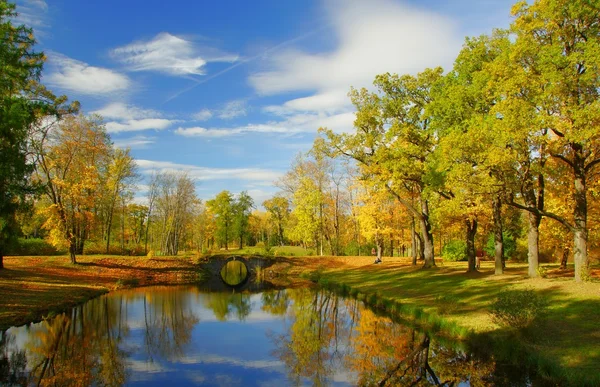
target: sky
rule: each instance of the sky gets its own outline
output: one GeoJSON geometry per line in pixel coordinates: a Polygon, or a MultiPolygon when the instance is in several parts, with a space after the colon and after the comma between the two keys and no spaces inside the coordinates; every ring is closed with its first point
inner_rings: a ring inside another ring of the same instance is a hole
{"type": "Polygon", "coordinates": [[[510,9],[515,0],[234,0],[207,1],[117,0],[90,1],[72,0],[17,0],[18,21],[33,28],[40,49],[47,55],[42,82],[57,94],[80,101],[84,113],[100,114],[115,145],[122,148],[130,147],[142,178],[136,194],[136,201],[143,201],[148,177],[154,171],[185,171],[195,180],[198,197],[208,200],[224,189],[236,194],[247,190],[258,206],[279,190],[273,183],[287,171],[296,155],[310,149],[319,127],[326,127],[340,133],[353,131],[354,111],[347,94],[351,87],[371,87],[375,76],[382,73],[415,74],[428,67],[450,68],[466,37],[491,33],[493,28],[507,28],[511,21],[510,9]]]}

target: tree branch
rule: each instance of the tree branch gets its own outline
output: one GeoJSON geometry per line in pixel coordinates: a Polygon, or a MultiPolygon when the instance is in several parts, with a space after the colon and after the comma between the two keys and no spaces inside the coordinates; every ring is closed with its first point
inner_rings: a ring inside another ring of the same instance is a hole
{"type": "Polygon", "coordinates": [[[568,223],[567,220],[560,216],[551,212],[536,208],[523,205],[516,202],[511,198],[506,203],[516,208],[536,214],[540,216],[544,216],[552,219],[560,223],[570,230],[571,232],[575,232],[575,227],[568,223]]]}

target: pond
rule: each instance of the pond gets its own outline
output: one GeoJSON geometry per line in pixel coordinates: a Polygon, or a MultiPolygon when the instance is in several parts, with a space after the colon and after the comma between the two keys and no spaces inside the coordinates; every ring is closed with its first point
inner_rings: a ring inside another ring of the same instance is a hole
{"type": "Polygon", "coordinates": [[[455,345],[440,341],[412,327],[399,324],[364,307],[362,302],[319,289],[291,289],[266,291],[261,293],[212,292],[192,286],[179,287],[153,287],[119,291],[92,300],[63,314],[36,324],[11,328],[0,337],[0,385],[128,385],[161,386],[165,385],[248,386],[324,385],[333,386],[364,385],[461,385],[529,385],[527,377],[471,355],[455,345]]]}

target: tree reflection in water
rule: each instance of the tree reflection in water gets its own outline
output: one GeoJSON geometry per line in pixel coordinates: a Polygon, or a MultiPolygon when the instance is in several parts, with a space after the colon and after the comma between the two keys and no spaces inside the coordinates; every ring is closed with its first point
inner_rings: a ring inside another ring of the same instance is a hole
{"type": "MultiPolygon", "coordinates": [[[[373,311],[363,307],[361,302],[351,299],[345,299],[326,291],[292,290],[285,293],[294,302],[288,312],[292,320],[291,324],[284,334],[272,337],[276,348],[274,354],[286,365],[289,380],[295,385],[302,385],[302,378],[308,378],[315,386],[327,385],[329,380],[344,378],[360,386],[432,385],[453,386],[465,381],[472,385],[489,385],[494,371],[494,364],[477,361],[463,352],[433,342],[429,336],[414,329],[394,322],[388,317],[376,315],[373,311]]],[[[263,301],[276,298],[263,295],[263,301]]],[[[274,310],[263,304],[263,310],[274,310]]]]}
{"type": "Polygon", "coordinates": [[[93,300],[64,314],[27,327],[0,333],[0,385],[36,385],[49,386],[98,385],[117,386],[125,383],[141,372],[146,372],[144,381],[152,381],[159,374],[136,369],[133,365],[142,362],[169,366],[168,375],[163,370],[162,381],[178,377],[186,370],[219,378],[223,369],[235,376],[250,381],[275,375],[287,377],[290,385],[310,384],[318,386],[337,384],[372,386],[432,385],[525,385],[531,382],[526,375],[521,379],[510,378],[492,362],[477,359],[409,326],[399,324],[364,307],[361,302],[318,289],[301,289],[269,291],[255,297],[247,293],[207,293],[194,288],[155,287],[121,292],[93,300]],[[212,313],[218,321],[238,320],[244,324],[200,324],[196,311],[210,322],[212,313]],[[213,332],[226,333],[233,347],[218,345],[213,332]],[[210,340],[210,342],[198,341],[199,337],[210,340]]]}

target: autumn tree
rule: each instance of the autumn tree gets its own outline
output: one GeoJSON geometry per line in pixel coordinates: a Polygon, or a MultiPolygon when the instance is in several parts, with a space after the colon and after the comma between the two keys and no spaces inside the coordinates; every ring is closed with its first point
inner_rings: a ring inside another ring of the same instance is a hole
{"type": "Polygon", "coordinates": [[[157,175],[156,217],[158,221],[160,244],[160,251],[166,255],[176,255],[183,244],[183,239],[186,228],[190,227],[194,217],[192,210],[197,199],[193,180],[186,173],[170,173],[168,172],[157,175]]]}
{"type": "MultiPolygon", "coordinates": [[[[111,237],[112,223],[116,204],[119,199],[123,198],[127,189],[131,189],[137,176],[135,161],[131,155],[129,149],[123,150],[116,148],[110,158],[110,161],[107,170],[107,176],[104,187],[106,190],[107,202],[106,226],[106,253],[109,254],[111,237]]],[[[122,222],[124,225],[124,218],[122,222]]]]}
{"type": "Polygon", "coordinates": [[[530,87],[532,94],[524,95],[518,91],[506,94],[506,101],[526,101],[534,110],[541,125],[537,135],[544,136],[547,154],[565,164],[569,172],[573,198],[572,215],[568,218],[527,204],[520,206],[524,210],[539,215],[547,216],[561,223],[573,233],[574,242],[575,281],[582,281],[588,274],[588,186],[600,162],[600,111],[598,107],[600,90],[600,53],[598,49],[600,42],[599,4],[583,0],[571,1],[564,0],[548,1],[539,0],[531,4],[521,1],[512,8],[516,19],[510,28],[516,37],[512,59],[520,65],[530,87]]]}
{"type": "Polygon", "coordinates": [[[76,262],[76,254],[82,254],[84,244],[95,218],[94,209],[99,193],[99,186],[102,171],[101,166],[106,164],[110,154],[111,144],[103,124],[98,117],[78,115],[68,117],[49,127],[35,143],[37,157],[36,174],[52,204],[48,210],[48,218],[46,225],[51,231],[51,239],[54,245],[67,244],[72,264],[76,262]]]}
{"type": "Polygon", "coordinates": [[[284,229],[286,225],[289,215],[289,203],[287,199],[281,195],[276,195],[270,199],[264,201],[263,205],[267,211],[272,222],[274,222],[277,232],[278,242],[280,246],[284,246],[284,229]]]}

